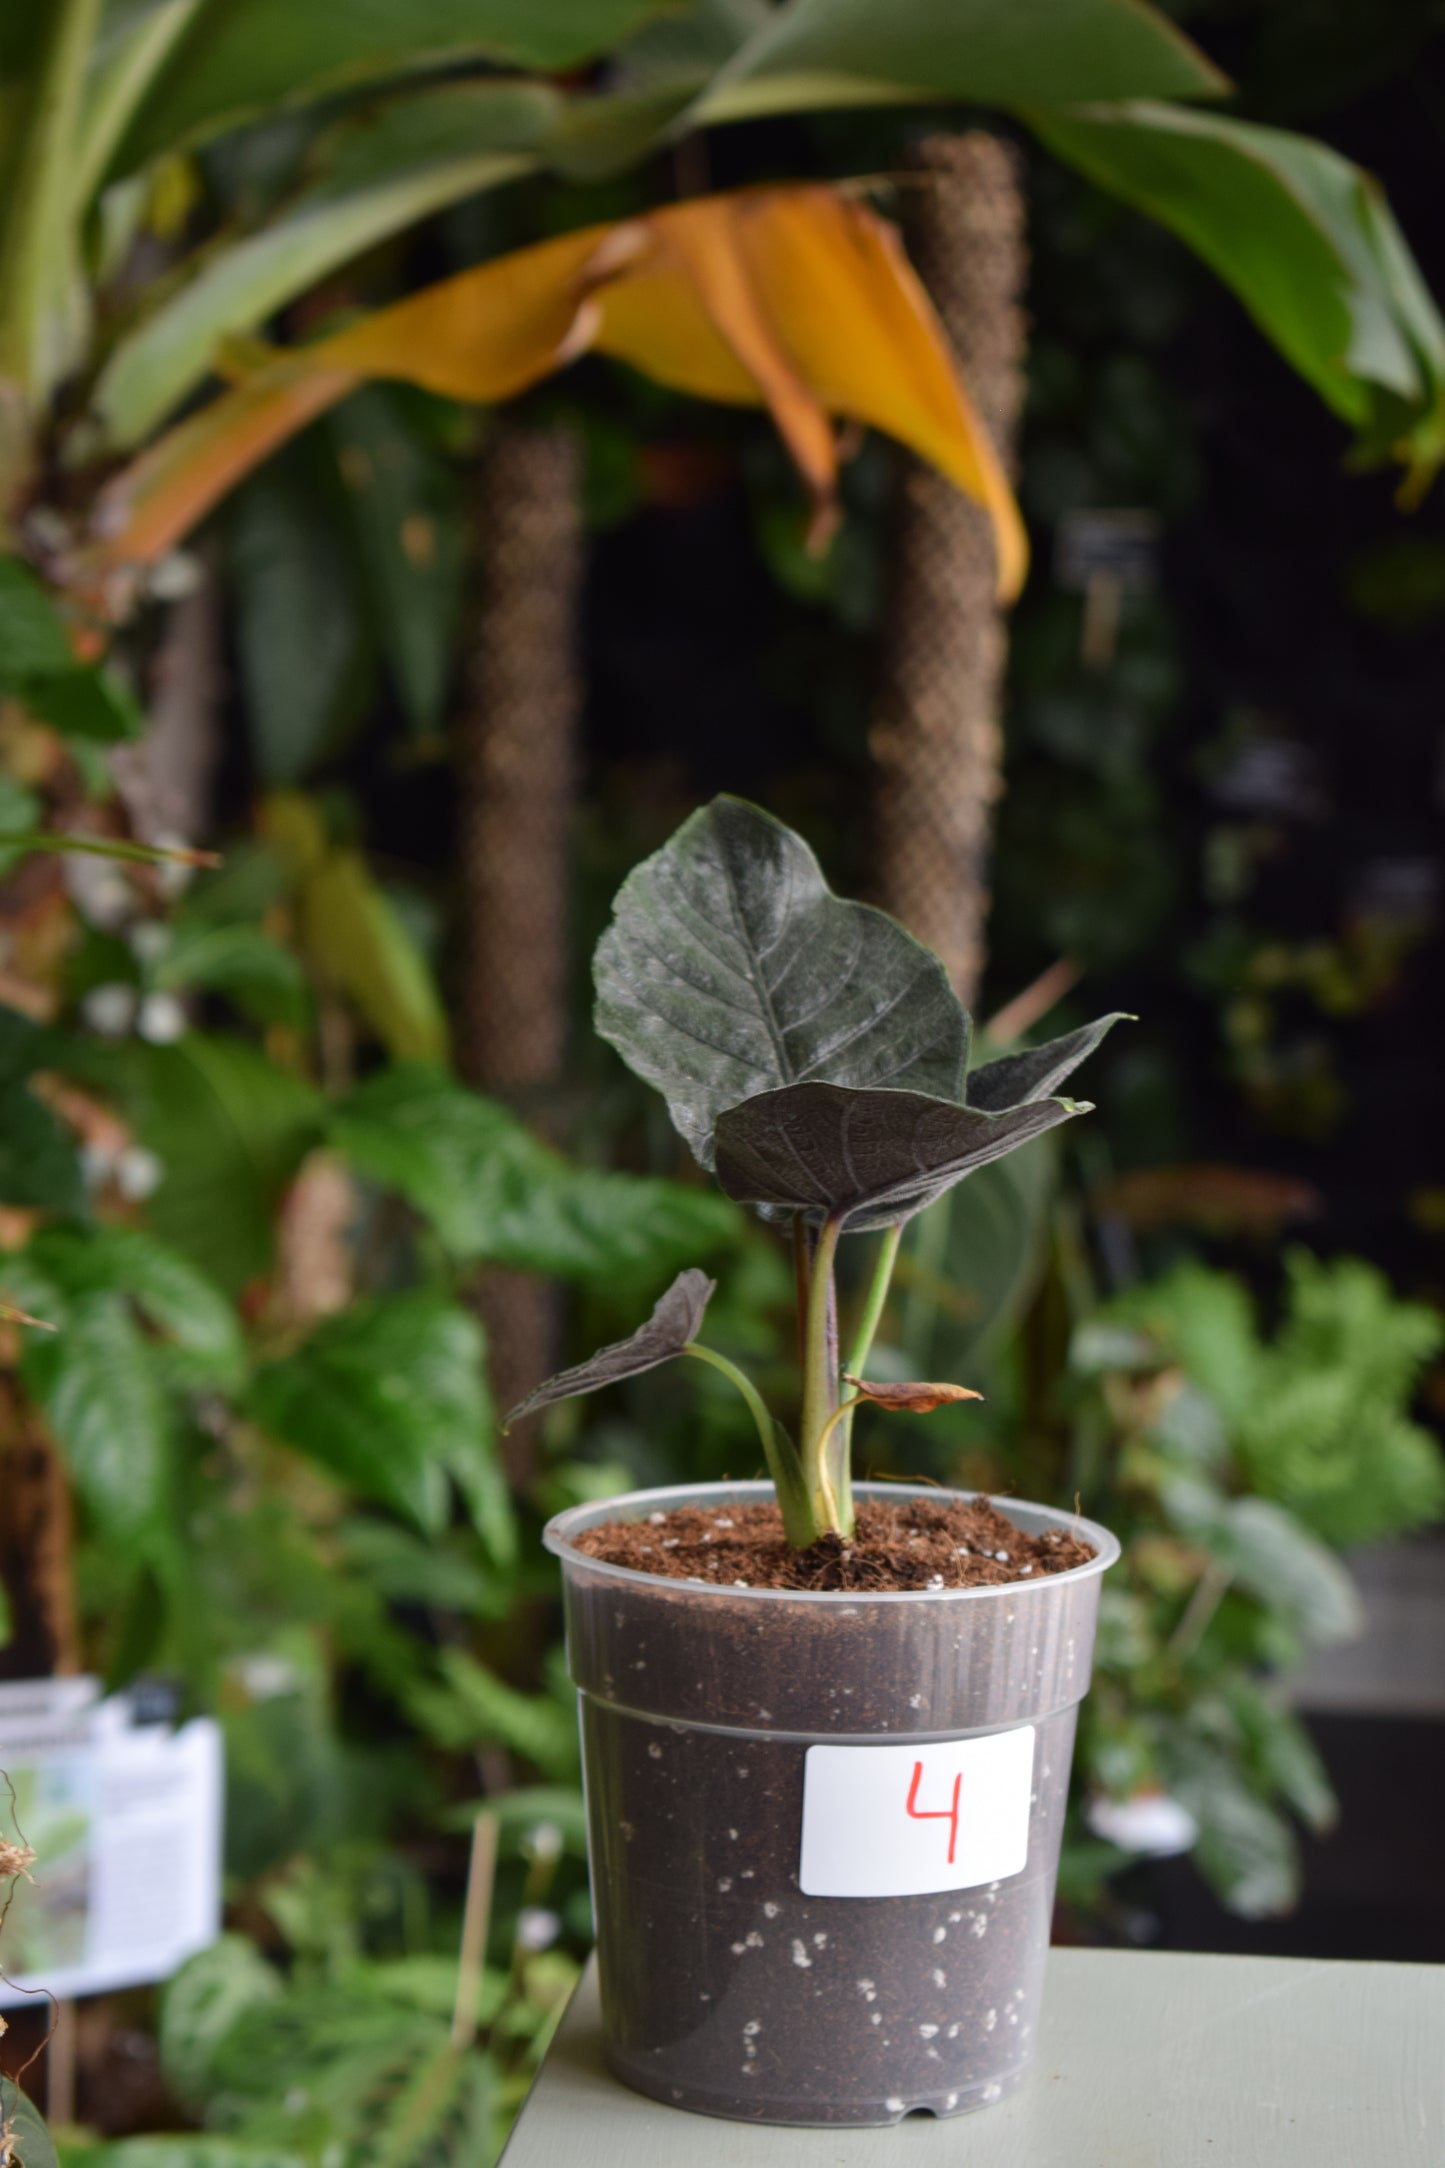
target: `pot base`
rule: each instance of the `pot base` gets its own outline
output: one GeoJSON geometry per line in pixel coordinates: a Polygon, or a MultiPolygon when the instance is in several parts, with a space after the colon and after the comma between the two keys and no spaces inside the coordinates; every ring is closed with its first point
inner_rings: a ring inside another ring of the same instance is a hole
{"type": "Polygon", "coordinates": [[[1031,2058],[987,2080],[966,2087],[917,2096],[837,2102],[827,2110],[816,2105],[801,2111],[795,2100],[763,2094],[741,2099],[735,2089],[717,2092],[695,2086],[675,2086],[659,2079],[643,2060],[631,2057],[607,2043],[604,2056],[613,2075],[632,2090],[666,2105],[726,2120],[795,2128],[889,2127],[918,2114],[944,2120],[993,2105],[1016,2092],[1029,2073],[1031,2058]]]}

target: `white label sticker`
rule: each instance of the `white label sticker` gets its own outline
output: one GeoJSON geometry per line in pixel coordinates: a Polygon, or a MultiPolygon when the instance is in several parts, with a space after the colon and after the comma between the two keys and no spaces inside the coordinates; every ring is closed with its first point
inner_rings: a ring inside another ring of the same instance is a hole
{"type": "Polygon", "coordinates": [[[1027,1861],[1034,1746],[1032,1725],[952,1742],[877,1746],[814,1745],[806,1753],[800,1873],[800,1889],[811,1896],[862,1897],[922,1894],[971,1888],[1020,1873],[1027,1861]]]}

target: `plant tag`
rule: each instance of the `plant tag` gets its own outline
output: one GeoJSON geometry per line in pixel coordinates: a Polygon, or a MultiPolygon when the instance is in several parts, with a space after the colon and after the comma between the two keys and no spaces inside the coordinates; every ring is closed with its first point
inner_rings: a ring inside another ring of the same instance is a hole
{"type": "Polygon", "coordinates": [[[1035,1728],[1026,1726],[994,1734],[948,1742],[875,1746],[814,1745],[806,1753],[799,1882],[806,1896],[877,1897],[964,1890],[1021,1873],[1027,1862],[1035,1728]]]}

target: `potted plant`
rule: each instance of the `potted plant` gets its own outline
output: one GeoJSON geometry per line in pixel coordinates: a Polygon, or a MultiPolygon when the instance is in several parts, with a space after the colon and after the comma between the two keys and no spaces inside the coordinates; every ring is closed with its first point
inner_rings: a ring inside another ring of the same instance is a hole
{"type": "Polygon", "coordinates": [[[1088,1109],[1056,1092],[1116,1018],[968,1070],[970,1025],[939,961],[880,911],[833,896],[804,842],[761,810],[724,796],[696,814],[624,883],[596,957],[597,1028],[667,1100],[676,1126],[724,1190],[785,1230],[794,1246],[803,1386],[795,1427],[784,1427],[736,1365],[697,1339],[713,1284],[698,1270],[682,1272],[638,1332],[540,1386],[510,1419],[686,1355],[725,1372],[748,1401],[771,1483],[700,1484],[576,1507],[550,1522],[545,1539],[563,1563],[570,1665],[579,1696],[608,2059],[626,2082],[665,2101],[728,2116],[797,2124],[886,2123],[918,2109],[949,2115],[1002,2097],[1024,2074],[1036,2027],[1077,1707],[1088,1685],[1100,1576],[1119,1554],[1111,1535],[1074,1515],[912,1485],[852,1485],[849,1434],[859,1404],[923,1411],[971,1395],[961,1385],[869,1383],[864,1376],[905,1222],[974,1169],[1088,1109]],[[840,1366],[835,1265],[841,1239],[877,1235],[878,1255],[847,1361],[840,1366]]]}

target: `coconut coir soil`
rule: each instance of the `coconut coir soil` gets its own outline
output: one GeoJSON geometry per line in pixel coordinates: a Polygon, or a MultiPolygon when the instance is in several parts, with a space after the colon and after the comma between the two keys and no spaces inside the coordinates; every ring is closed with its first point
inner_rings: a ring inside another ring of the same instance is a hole
{"type": "Polygon", "coordinates": [[[804,1552],[788,1546],[775,1503],[683,1508],[638,1521],[605,1523],[575,1537],[576,1548],[601,1561],[669,1578],[726,1586],[813,1591],[906,1591],[999,1584],[1067,1571],[1092,1559],[1092,1548],[1071,1533],[1025,1534],[988,1500],[912,1499],[901,1501],[860,1500],[855,1535],[849,1540],[830,1534],[804,1552]]]}

